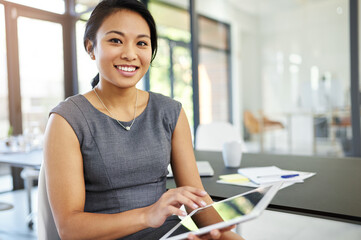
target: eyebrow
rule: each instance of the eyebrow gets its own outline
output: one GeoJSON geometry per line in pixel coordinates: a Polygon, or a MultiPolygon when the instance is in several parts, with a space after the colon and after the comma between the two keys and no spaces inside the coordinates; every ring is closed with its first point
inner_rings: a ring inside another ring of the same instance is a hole
{"type": "MultiPolygon", "coordinates": [[[[110,31],[105,34],[107,35],[113,33],[120,35],[124,37],[125,35],[124,33],[119,31],[113,30],[110,31]]],[[[136,37],[139,38],[145,37],[150,39],[150,36],[146,34],[140,34],[136,37]]]]}

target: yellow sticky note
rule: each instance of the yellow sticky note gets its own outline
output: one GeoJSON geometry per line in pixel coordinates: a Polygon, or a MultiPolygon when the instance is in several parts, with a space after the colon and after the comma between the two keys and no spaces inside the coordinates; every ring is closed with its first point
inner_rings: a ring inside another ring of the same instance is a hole
{"type": "Polygon", "coordinates": [[[227,182],[234,183],[249,182],[249,179],[246,177],[240,174],[230,174],[226,175],[223,175],[219,176],[220,179],[227,182]]]}

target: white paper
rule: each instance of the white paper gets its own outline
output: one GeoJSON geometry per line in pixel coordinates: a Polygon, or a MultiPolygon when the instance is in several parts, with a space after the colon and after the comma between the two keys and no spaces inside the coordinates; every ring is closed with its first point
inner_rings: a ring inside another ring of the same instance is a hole
{"type": "Polygon", "coordinates": [[[315,173],[303,172],[297,171],[283,170],[275,166],[270,166],[266,167],[262,167],[242,168],[238,169],[238,173],[247,177],[254,183],[258,185],[277,182],[281,181],[286,182],[303,182],[303,180],[312,176],[316,174],[315,173]],[[299,175],[294,177],[288,178],[283,178],[282,176],[288,175],[292,175],[293,174],[297,174],[299,175]]]}
{"type": "MultiPolygon", "coordinates": [[[[266,184],[262,184],[262,185],[251,182],[235,183],[233,183],[221,180],[217,180],[217,183],[233,185],[247,187],[256,188],[265,186],[270,185],[270,183],[266,184]]],[[[297,182],[293,182],[289,181],[290,182],[284,182],[281,187],[280,189],[282,189],[292,185],[296,183],[297,182]]]]}

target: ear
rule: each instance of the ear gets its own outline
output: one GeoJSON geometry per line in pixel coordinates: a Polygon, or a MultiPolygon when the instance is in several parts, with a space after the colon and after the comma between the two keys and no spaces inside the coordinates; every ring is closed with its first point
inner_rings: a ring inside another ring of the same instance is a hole
{"type": "Polygon", "coordinates": [[[94,60],[95,60],[94,49],[93,44],[88,38],[86,41],[86,49],[88,53],[89,54],[91,59],[94,60]]]}

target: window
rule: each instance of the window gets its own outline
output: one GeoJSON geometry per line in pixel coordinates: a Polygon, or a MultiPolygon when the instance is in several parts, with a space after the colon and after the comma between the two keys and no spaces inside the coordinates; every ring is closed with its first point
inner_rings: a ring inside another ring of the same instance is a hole
{"type": "MultiPolygon", "coordinates": [[[[292,4],[280,4],[275,8],[269,3],[264,2],[263,11],[257,13],[253,19],[254,28],[245,27],[241,37],[242,61],[243,97],[244,109],[250,109],[260,119],[266,117],[274,121],[279,121],[283,123],[284,128],[276,131],[264,132],[263,136],[265,151],[306,155],[325,155],[346,156],[350,154],[352,138],[350,116],[350,83],[349,6],[349,1],[345,0],[328,1],[326,0],[302,2],[294,0],[292,4]]],[[[254,138],[262,139],[258,135],[254,138]]]]}
{"type": "Polygon", "coordinates": [[[158,92],[175,99],[181,102],[189,121],[192,130],[194,125],[193,120],[193,102],[192,73],[191,66],[192,62],[191,58],[191,54],[189,46],[190,40],[189,15],[187,11],[181,8],[171,6],[152,1],[149,5],[149,9],[152,13],[156,21],[159,38],[158,45],[158,53],[150,69],[150,91],[158,92]]]}
{"type": "MultiPolygon", "coordinates": [[[[5,27],[4,6],[0,4],[0,110],[1,108],[0,115],[0,148],[3,148],[2,144],[5,144],[3,140],[7,138],[10,126],[9,121],[8,95],[8,85],[7,66],[6,35],[5,31],[5,27]]],[[[12,189],[12,181],[10,173],[10,167],[6,164],[0,164],[0,193],[3,192],[8,191],[12,189]]]]}
{"type": "Polygon", "coordinates": [[[86,22],[81,20],[79,20],[76,24],[77,58],[78,75],[79,91],[81,94],[91,90],[91,82],[98,72],[95,62],[95,61],[91,60],[90,56],[87,53],[84,47],[83,41],[83,37],[85,29],[85,26],[86,22]]]}
{"type": "Polygon", "coordinates": [[[20,79],[23,128],[24,133],[35,131],[40,133],[44,132],[50,110],[57,105],[60,101],[64,99],[64,74],[63,59],[62,26],[56,23],[33,19],[22,17],[18,18],[19,59],[20,79]]]}
{"type": "Polygon", "coordinates": [[[231,121],[230,111],[231,113],[231,94],[229,90],[230,86],[230,64],[229,60],[230,56],[229,45],[229,26],[225,24],[200,16],[199,21],[199,75],[200,123],[203,124],[219,121],[224,121],[226,122],[231,121]]]}
{"type": "Polygon", "coordinates": [[[100,1],[101,0],[75,0],[75,11],[78,13],[82,13],[87,12],[95,7],[100,1]]]}
{"type": "Polygon", "coordinates": [[[0,4],[0,87],[0,110],[1,108],[0,115],[0,139],[6,138],[8,133],[9,127],[9,120],[8,99],[8,88],[7,65],[7,59],[6,42],[5,23],[4,10],[4,6],[0,4]]]}
{"type": "Polygon", "coordinates": [[[7,1],[23,5],[39,9],[56,13],[63,14],[65,13],[65,7],[64,0],[5,0],[7,1]]]}
{"type": "Polygon", "coordinates": [[[151,90],[155,92],[161,93],[167,96],[172,96],[171,82],[169,78],[170,73],[170,47],[169,40],[161,38],[158,41],[158,50],[157,55],[153,62],[151,66],[150,74],[151,84],[151,90]]]}
{"type": "Polygon", "coordinates": [[[174,98],[180,101],[183,105],[192,129],[194,128],[193,116],[195,111],[200,111],[200,123],[207,123],[215,121],[231,121],[231,95],[229,91],[230,85],[230,64],[229,37],[230,31],[228,25],[200,16],[199,21],[199,97],[200,105],[199,109],[193,109],[193,94],[192,63],[190,47],[190,17],[187,10],[188,6],[185,2],[179,1],[177,7],[153,1],[149,4],[149,8],[153,15],[156,21],[160,38],[159,43],[159,51],[150,71],[150,90],[157,91],[174,98]]]}

